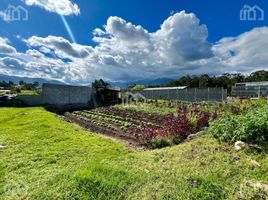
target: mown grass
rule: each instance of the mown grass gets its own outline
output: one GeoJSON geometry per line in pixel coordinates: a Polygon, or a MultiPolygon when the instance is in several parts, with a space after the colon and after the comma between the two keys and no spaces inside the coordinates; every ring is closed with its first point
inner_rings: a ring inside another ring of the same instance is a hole
{"type": "Polygon", "coordinates": [[[0,149],[0,199],[240,199],[247,199],[253,197],[258,199],[264,194],[260,191],[248,192],[252,189],[247,186],[247,181],[268,183],[268,157],[266,153],[247,150],[236,152],[231,145],[221,144],[209,136],[204,136],[195,140],[174,147],[151,151],[137,151],[129,150],[122,144],[85,131],[75,125],[66,122],[55,115],[46,111],[42,108],[0,108],[0,145],[7,147],[0,149]],[[260,166],[253,164],[252,160],[257,161],[260,166]]]}
{"type": "Polygon", "coordinates": [[[21,95],[38,95],[41,93],[37,90],[20,90],[22,91],[18,94],[21,95]]]}
{"type": "Polygon", "coordinates": [[[1,92],[0,90],[0,96],[6,95],[7,92],[1,92]]]}

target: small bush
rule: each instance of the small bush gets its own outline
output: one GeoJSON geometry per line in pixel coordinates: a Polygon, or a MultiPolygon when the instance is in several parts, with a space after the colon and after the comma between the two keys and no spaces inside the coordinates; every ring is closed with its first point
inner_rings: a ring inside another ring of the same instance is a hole
{"type": "Polygon", "coordinates": [[[173,144],[173,140],[172,142],[168,137],[164,137],[158,136],[156,138],[151,141],[150,142],[151,146],[153,147],[151,148],[161,148],[165,147],[170,146],[173,144]]]}

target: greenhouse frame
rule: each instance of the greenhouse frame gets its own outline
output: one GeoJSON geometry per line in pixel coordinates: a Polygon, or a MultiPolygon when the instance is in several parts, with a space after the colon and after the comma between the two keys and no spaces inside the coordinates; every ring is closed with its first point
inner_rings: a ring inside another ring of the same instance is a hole
{"type": "Polygon", "coordinates": [[[264,82],[252,82],[236,83],[235,86],[232,87],[232,96],[237,97],[253,97],[251,98],[267,97],[268,95],[268,81],[264,82]]]}
{"type": "Polygon", "coordinates": [[[138,92],[148,99],[176,100],[180,101],[191,102],[208,102],[219,101],[223,101],[227,99],[227,90],[223,88],[187,88],[186,86],[182,86],[180,87],[172,87],[152,88],[147,88],[141,91],[136,91],[138,92]]]}

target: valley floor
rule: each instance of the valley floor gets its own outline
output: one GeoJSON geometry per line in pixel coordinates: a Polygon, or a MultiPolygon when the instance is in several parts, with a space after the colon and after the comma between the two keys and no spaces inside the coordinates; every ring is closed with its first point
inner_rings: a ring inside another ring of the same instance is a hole
{"type": "Polygon", "coordinates": [[[58,116],[41,108],[0,108],[0,199],[139,199],[250,199],[263,199],[267,195],[263,189],[268,182],[268,155],[264,153],[246,150],[236,152],[233,147],[226,144],[221,144],[216,140],[208,135],[203,136],[197,139],[179,145],[158,150],[142,151],[130,150],[121,143],[84,130],[76,125],[66,122],[58,116]]]}

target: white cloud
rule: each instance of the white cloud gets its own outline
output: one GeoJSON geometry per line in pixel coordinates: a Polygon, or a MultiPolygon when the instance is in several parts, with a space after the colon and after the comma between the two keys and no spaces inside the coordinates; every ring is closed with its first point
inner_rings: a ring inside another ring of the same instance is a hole
{"type": "Polygon", "coordinates": [[[40,58],[44,57],[44,53],[43,55],[40,51],[34,49],[30,49],[26,51],[26,54],[33,57],[40,58]]]}
{"type": "Polygon", "coordinates": [[[252,30],[248,32],[242,34],[237,37],[224,38],[219,41],[215,46],[214,44],[213,50],[216,56],[221,59],[221,62],[227,65],[231,69],[235,71],[251,71],[257,69],[268,68],[268,27],[259,27],[252,30]]]}
{"type": "Polygon", "coordinates": [[[191,61],[206,58],[212,57],[211,46],[212,45],[207,42],[208,32],[206,25],[201,25],[199,20],[193,13],[189,14],[183,12],[177,13],[170,17],[161,25],[161,29],[154,34],[154,41],[157,45],[157,49],[161,50],[160,54],[164,59],[168,59],[175,64],[179,61],[191,61]]]}
{"type": "Polygon", "coordinates": [[[71,43],[67,40],[61,37],[51,36],[49,36],[45,38],[34,36],[26,40],[24,40],[27,44],[28,46],[33,47],[40,47],[41,49],[44,53],[55,52],[56,55],[61,58],[67,58],[71,59],[76,58],[84,58],[86,57],[93,51],[91,46],[86,46],[74,43],[71,43]]]}
{"type": "Polygon", "coordinates": [[[8,73],[13,74],[17,71],[25,76],[55,79],[69,83],[84,83],[88,84],[93,80],[97,78],[103,78],[110,81],[122,81],[142,79],[153,79],[165,77],[177,78],[181,75],[190,74],[200,74],[204,73],[215,74],[219,74],[229,72],[249,72],[261,69],[268,69],[268,27],[261,27],[231,38],[226,37],[222,39],[215,44],[211,44],[207,41],[208,31],[206,25],[201,25],[198,18],[193,14],[188,14],[184,12],[177,13],[165,20],[158,30],[154,32],[150,32],[141,26],[134,25],[118,17],[110,17],[103,29],[95,29],[93,32],[96,46],[89,46],[73,43],[64,38],[53,36],[44,37],[33,36],[24,40],[30,49],[23,53],[19,53],[10,46],[7,39],[0,40],[0,52],[2,46],[6,45],[12,53],[0,59],[0,73],[8,73]]]}
{"type": "Polygon", "coordinates": [[[122,79],[123,77],[142,78],[153,78],[174,75],[174,70],[178,71],[185,67],[186,63],[197,60],[209,58],[213,56],[211,49],[212,45],[207,42],[208,31],[206,25],[201,25],[197,17],[193,14],[187,14],[183,11],[170,17],[163,23],[158,31],[150,33],[143,27],[134,25],[118,17],[110,17],[105,26],[105,30],[96,29],[94,32],[95,37],[92,39],[99,44],[94,49],[99,64],[106,64],[106,68],[114,68],[117,72],[115,79],[122,79]],[[106,62],[108,57],[108,63],[103,61],[105,57],[106,62]],[[116,68],[121,70],[119,72],[116,68]]]}
{"type": "Polygon", "coordinates": [[[8,44],[10,43],[8,39],[0,37],[0,54],[7,54],[16,53],[16,49],[8,44]]]}
{"type": "Polygon", "coordinates": [[[24,0],[26,4],[30,6],[35,5],[45,9],[47,11],[56,13],[60,15],[66,15],[64,16],[71,15],[78,15],[80,14],[80,10],[77,4],[72,3],[72,1],[70,0],[24,0]]]}

